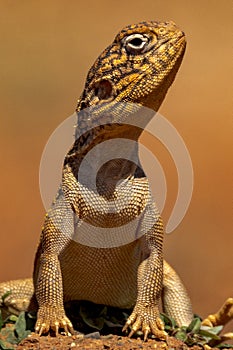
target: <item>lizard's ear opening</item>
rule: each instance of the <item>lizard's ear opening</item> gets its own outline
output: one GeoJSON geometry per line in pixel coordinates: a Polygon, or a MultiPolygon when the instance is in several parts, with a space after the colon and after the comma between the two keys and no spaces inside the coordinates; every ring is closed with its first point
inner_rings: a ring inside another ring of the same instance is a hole
{"type": "Polygon", "coordinates": [[[111,82],[107,80],[103,80],[96,82],[94,87],[95,91],[95,96],[97,96],[99,100],[106,100],[112,97],[113,89],[111,82]]]}

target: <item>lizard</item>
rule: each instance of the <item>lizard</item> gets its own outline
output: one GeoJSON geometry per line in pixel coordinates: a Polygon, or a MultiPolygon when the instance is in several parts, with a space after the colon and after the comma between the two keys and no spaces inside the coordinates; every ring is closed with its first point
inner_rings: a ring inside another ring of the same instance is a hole
{"type": "MultiPolygon", "coordinates": [[[[166,22],[150,21],[127,26],[118,33],[113,42],[102,52],[88,72],[84,90],[77,104],[77,124],[75,134],[75,142],[65,157],[62,174],[62,182],[51,208],[46,215],[34,264],[33,279],[18,280],[0,283],[0,296],[10,289],[11,293],[4,301],[12,311],[27,310],[33,308],[38,309],[35,331],[41,335],[52,329],[58,334],[60,328],[64,329],[65,333],[73,332],[73,325],[66,316],[63,302],[69,300],[88,300],[98,304],[104,304],[121,308],[134,308],[123,329],[131,328],[129,336],[142,329],[145,341],[151,332],[159,339],[166,339],[166,333],[159,312],[159,302],[161,298],[165,312],[172,316],[181,325],[188,325],[193,317],[191,302],[184,286],[177,273],[163,258],[163,223],[151,194],[148,180],[140,165],[123,158],[109,160],[99,170],[96,180],[96,194],[79,176],[80,165],[87,154],[104,141],[128,139],[135,141],[129,151],[137,155],[137,143],[142,129],[127,121],[137,117],[141,107],[157,112],[176,75],[184,55],[186,44],[185,34],[171,21],[166,22]],[[135,239],[125,244],[111,247],[103,247],[80,243],[79,238],[75,241],[74,236],[90,236],[88,230],[97,234],[103,227],[106,233],[113,227],[122,228],[123,235],[127,236],[131,222],[136,224],[134,231],[135,239]],[[111,211],[118,199],[127,197],[125,207],[111,211]]],[[[89,171],[93,170],[90,164],[89,171]]]]}

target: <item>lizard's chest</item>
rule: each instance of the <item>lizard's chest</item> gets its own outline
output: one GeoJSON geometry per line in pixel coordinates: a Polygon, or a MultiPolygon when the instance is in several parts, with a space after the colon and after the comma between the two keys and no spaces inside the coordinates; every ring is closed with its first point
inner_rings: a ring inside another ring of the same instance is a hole
{"type": "Polygon", "coordinates": [[[137,276],[139,264],[148,256],[148,250],[145,244],[145,234],[154,225],[157,215],[153,207],[147,179],[122,180],[112,191],[102,193],[97,189],[91,187],[88,182],[84,184],[76,179],[71,172],[64,172],[63,185],[63,190],[68,201],[72,206],[74,214],[74,229],[70,243],[64,248],[59,257],[61,264],[65,299],[88,300],[96,303],[122,307],[131,307],[135,303],[137,294],[137,276]]]}
{"type": "Polygon", "coordinates": [[[96,303],[122,307],[131,307],[135,302],[137,294],[137,275],[139,263],[147,257],[148,253],[144,246],[144,239],[143,238],[129,244],[113,248],[98,248],[82,245],[73,241],[63,250],[59,257],[63,277],[64,297],[67,300],[88,300],[96,303]]]}

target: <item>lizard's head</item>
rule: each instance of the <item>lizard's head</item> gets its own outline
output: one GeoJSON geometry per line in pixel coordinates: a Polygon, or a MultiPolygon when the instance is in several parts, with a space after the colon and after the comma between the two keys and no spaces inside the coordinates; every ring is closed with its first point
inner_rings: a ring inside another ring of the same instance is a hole
{"type": "Polygon", "coordinates": [[[138,24],[127,26],[119,32],[112,44],[103,51],[91,68],[88,74],[84,91],[82,96],[78,103],[77,111],[92,106],[98,106],[105,105],[112,102],[131,102],[143,105],[157,111],[163,100],[169,87],[174,79],[182,60],[186,45],[184,33],[172,22],[142,22],[138,24]]]}
{"type": "MultiPolygon", "coordinates": [[[[158,109],[164,98],[169,87],[174,79],[180,65],[185,49],[185,35],[173,22],[143,22],[138,24],[125,27],[116,37],[112,44],[104,50],[95,62],[88,73],[84,91],[78,103],[77,109],[78,115],[78,121],[75,133],[76,142],[65,160],[73,165],[73,173],[78,175],[80,158],[79,153],[83,156],[88,153],[90,149],[106,140],[116,138],[122,138],[137,140],[143,129],[158,109]],[[77,153],[76,149],[82,151],[77,153]]],[[[125,158],[121,165],[115,162],[116,154],[103,170],[105,177],[101,172],[100,179],[106,179],[108,172],[112,178],[114,165],[123,178],[133,172],[131,164],[125,158]]],[[[125,155],[131,155],[137,148],[137,141],[124,148],[125,155]]],[[[116,150],[120,148],[118,142],[116,150]]],[[[100,157],[98,151],[96,157],[100,157]]],[[[109,155],[108,150],[104,153],[109,155]]]]}

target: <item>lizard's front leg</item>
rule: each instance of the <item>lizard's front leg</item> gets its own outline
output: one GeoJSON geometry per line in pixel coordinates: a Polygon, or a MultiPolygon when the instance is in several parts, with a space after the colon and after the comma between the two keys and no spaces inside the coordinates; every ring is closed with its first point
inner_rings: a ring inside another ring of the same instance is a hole
{"type": "Polygon", "coordinates": [[[131,331],[129,336],[132,336],[135,332],[141,328],[144,334],[144,340],[146,340],[149,333],[153,333],[158,339],[166,339],[167,334],[164,330],[164,324],[160,318],[159,309],[159,301],[162,289],[163,271],[163,258],[162,254],[163,230],[163,226],[160,217],[151,230],[145,234],[146,243],[150,251],[149,257],[141,263],[138,269],[138,287],[137,300],[133,311],[126,323],[123,329],[124,332],[131,325],[131,331]]]}
{"type": "Polygon", "coordinates": [[[58,334],[60,328],[64,328],[66,335],[69,332],[73,332],[72,324],[65,314],[63,303],[63,293],[62,278],[59,260],[57,255],[45,252],[40,257],[40,264],[38,276],[35,289],[36,291],[36,296],[39,306],[37,316],[37,320],[35,330],[40,335],[47,332],[51,329],[55,331],[56,335],[58,334]]]}
{"type": "Polygon", "coordinates": [[[35,292],[36,298],[39,305],[35,329],[40,335],[47,332],[51,329],[55,331],[56,335],[58,334],[59,328],[64,328],[66,335],[69,332],[73,332],[72,324],[65,314],[64,306],[63,302],[64,298],[63,293],[63,284],[61,268],[59,258],[60,253],[64,250],[67,244],[69,244],[73,220],[73,213],[68,203],[65,199],[61,190],[59,190],[57,197],[52,206],[52,207],[46,216],[44,225],[41,236],[40,242],[35,259],[33,280],[34,278],[35,292]]]}

